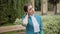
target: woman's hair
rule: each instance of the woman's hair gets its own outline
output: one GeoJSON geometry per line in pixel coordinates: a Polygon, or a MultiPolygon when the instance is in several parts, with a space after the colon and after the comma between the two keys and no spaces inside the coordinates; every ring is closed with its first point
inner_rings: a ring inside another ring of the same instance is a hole
{"type": "Polygon", "coordinates": [[[24,11],[27,12],[28,6],[32,5],[31,4],[27,4],[25,5],[24,6],[24,11]]]}

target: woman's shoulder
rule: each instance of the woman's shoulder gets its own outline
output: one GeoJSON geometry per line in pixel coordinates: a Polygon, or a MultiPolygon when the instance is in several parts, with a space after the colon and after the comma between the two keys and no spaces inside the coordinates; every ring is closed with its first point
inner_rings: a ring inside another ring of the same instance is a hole
{"type": "Polygon", "coordinates": [[[41,18],[41,15],[35,14],[34,13],[35,16],[41,18]]]}

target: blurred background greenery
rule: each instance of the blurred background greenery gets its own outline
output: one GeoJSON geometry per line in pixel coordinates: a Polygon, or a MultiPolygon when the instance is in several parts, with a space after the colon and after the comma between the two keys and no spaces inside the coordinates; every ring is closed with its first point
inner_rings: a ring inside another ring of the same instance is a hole
{"type": "Polygon", "coordinates": [[[23,7],[27,2],[28,4],[29,0],[0,0],[1,4],[0,2],[0,26],[4,25],[7,24],[5,25],[10,24],[10,25],[13,24],[16,18],[21,18],[21,17],[24,13],[23,7]]]}
{"type": "MultiPolygon", "coordinates": [[[[30,0],[0,0],[1,3],[0,3],[0,26],[9,26],[9,25],[21,25],[22,24],[22,19],[21,18],[23,15],[25,13],[23,9],[23,7],[25,4],[30,2],[30,0]]],[[[45,34],[60,34],[60,15],[41,15],[42,16],[43,28],[44,28],[44,32],[45,34]]],[[[12,31],[12,32],[1,33],[1,34],[14,34],[18,32],[25,32],[25,30],[22,31],[12,31]]],[[[51,8],[53,8],[50,6],[51,5],[51,3],[49,3],[49,8],[51,7],[51,8]]],[[[38,6],[38,4],[36,3],[36,6],[38,6]]],[[[39,9],[36,9],[36,10],[39,10],[39,9]]],[[[39,5],[41,5],[40,3],[39,5]]],[[[51,0],[52,1],[52,0],[51,0]]],[[[40,9],[41,9],[41,8],[40,9]]]]}

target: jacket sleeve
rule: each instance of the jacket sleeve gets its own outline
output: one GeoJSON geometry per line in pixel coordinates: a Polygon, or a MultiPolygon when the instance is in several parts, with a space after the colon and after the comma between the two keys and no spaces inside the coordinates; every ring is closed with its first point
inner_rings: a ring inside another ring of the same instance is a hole
{"type": "Polygon", "coordinates": [[[28,22],[28,19],[27,21],[26,16],[23,16],[22,19],[22,24],[23,26],[27,26],[28,22]]]}
{"type": "Polygon", "coordinates": [[[40,34],[44,34],[43,28],[42,19],[40,16],[40,34]]]}

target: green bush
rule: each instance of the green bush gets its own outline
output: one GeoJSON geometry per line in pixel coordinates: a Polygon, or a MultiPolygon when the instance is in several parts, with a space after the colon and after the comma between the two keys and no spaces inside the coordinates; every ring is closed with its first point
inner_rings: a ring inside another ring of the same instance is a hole
{"type": "Polygon", "coordinates": [[[60,33],[60,16],[44,16],[42,17],[44,29],[45,34],[60,34],[59,31],[60,33]]]}

